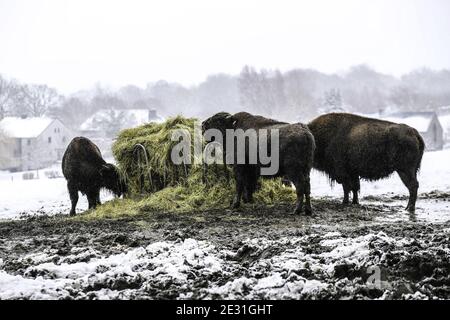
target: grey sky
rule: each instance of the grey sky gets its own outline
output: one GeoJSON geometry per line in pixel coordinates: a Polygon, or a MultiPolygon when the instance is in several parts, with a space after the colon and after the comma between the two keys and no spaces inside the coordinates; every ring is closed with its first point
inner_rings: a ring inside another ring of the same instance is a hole
{"type": "Polygon", "coordinates": [[[244,64],[249,64],[259,68],[277,68],[285,70],[297,67],[317,69],[324,72],[341,71],[355,64],[366,63],[380,71],[397,75],[424,66],[436,69],[450,68],[450,0],[314,0],[306,1],[222,0],[170,0],[152,1],[118,0],[0,0],[0,73],[24,82],[45,83],[67,92],[89,87],[98,81],[115,87],[130,83],[143,86],[148,82],[163,79],[180,82],[186,85],[198,83],[211,73],[223,72],[238,73],[244,64]]]}

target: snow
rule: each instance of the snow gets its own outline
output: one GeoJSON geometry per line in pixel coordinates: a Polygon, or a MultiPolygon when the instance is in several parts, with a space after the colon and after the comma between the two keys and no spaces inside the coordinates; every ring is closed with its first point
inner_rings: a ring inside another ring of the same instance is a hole
{"type": "MultiPolygon", "coordinates": [[[[330,233],[318,244],[326,250],[320,250],[315,253],[305,253],[304,246],[319,235],[311,234],[299,237],[292,236],[275,239],[255,238],[245,240],[242,244],[256,254],[259,258],[253,260],[242,273],[243,264],[235,259],[230,259],[230,251],[220,250],[207,241],[200,241],[188,238],[183,241],[159,241],[146,246],[125,250],[121,253],[104,256],[100,252],[88,247],[76,247],[67,256],[55,256],[58,248],[50,248],[43,252],[23,256],[17,263],[27,262],[28,267],[19,274],[10,274],[4,269],[0,258],[0,299],[64,299],[68,298],[85,299],[116,299],[147,298],[149,292],[163,288],[177,292],[179,299],[192,299],[191,286],[200,278],[209,281],[209,285],[201,289],[199,295],[205,299],[217,298],[228,299],[293,299],[320,298],[338,288],[347,286],[349,295],[356,288],[348,278],[336,280],[334,276],[338,266],[349,265],[352,270],[371,273],[373,268],[383,263],[386,256],[378,254],[380,248],[391,247],[393,252],[402,252],[407,256],[411,243],[419,242],[419,247],[425,247],[425,241],[412,238],[393,238],[383,232],[373,233],[348,238],[336,233],[330,233]],[[262,258],[260,253],[269,248],[283,248],[272,255],[262,258]],[[303,272],[314,275],[311,280],[301,276],[303,272]],[[219,278],[229,280],[224,283],[214,281],[219,278]]],[[[421,298],[422,294],[418,292],[404,298],[413,299],[421,298]]],[[[445,255],[449,253],[449,248],[442,248],[445,255]]],[[[379,285],[390,286],[382,281],[379,285]]]]}
{"type": "MultiPolygon", "coordinates": [[[[28,171],[36,174],[37,171],[40,178],[31,180],[23,180],[22,176],[24,172],[11,173],[0,170],[0,219],[8,219],[19,218],[23,214],[46,214],[50,215],[60,213],[69,213],[70,209],[70,201],[67,189],[67,182],[62,176],[61,168],[59,164],[51,167],[36,171],[28,171]],[[54,171],[59,172],[60,178],[51,179],[45,176],[45,171],[54,171]]],[[[88,205],[87,200],[85,196],[80,196],[77,208],[77,212],[81,212],[88,209],[88,205]]],[[[106,192],[101,192],[101,197],[102,201],[112,200],[113,196],[106,192]]]]}
{"type": "Polygon", "coordinates": [[[43,117],[24,118],[24,119],[16,117],[7,117],[0,121],[0,127],[9,137],[16,138],[35,138],[39,136],[54,120],[49,118],[43,117]]]}
{"type": "Polygon", "coordinates": [[[406,117],[402,118],[398,117],[383,117],[382,120],[388,121],[396,123],[406,124],[407,125],[414,128],[420,132],[425,132],[427,131],[430,124],[430,117],[420,116],[409,116],[411,117],[406,117]]]}
{"type": "Polygon", "coordinates": [[[379,113],[371,114],[358,114],[365,117],[378,119],[395,123],[404,124],[414,128],[420,132],[424,132],[428,131],[428,128],[430,124],[434,113],[430,112],[415,113],[395,114],[380,115],[379,113]]]}
{"type": "Polygon", "coordinates": [[[129,127],[135,127],[150,122],[160,122],[163,120],[161,118],[155,119],[149,119],[149,109],[113,109],[115,110],[107,109],[101,109],[89,118],[80,126],[80,130],[85,131],[97,131],[102,130],[98,124],[105,120],[108,121],[111,117],[111,113],[112,111],[115,118],[120,116],[125,118],[126,126],[129,127]]]}
{"type": "MultiPolygon", "coordinates": [[[[438,151],[425,152],[423,158],[421,168],[418,175],[419,185],[419,198],[416,204],[416,211],[415,220],[426,221],[433,223],[442,223],[450,220],[450,198],[445,201],[437,201],[434,199],[420,199],[420,193],[429,193],[438,190],[441,192],[450,192],[450,149],[446,149],[438,151]]],[[[362,180],[360,194],[361,204],[369,203],[404,208],[406,204],[409,193],[396,172],[388,178],[372,182],[362,180]],[[395,195],[405,197],[405,199],[394,201],[385,202],[383,197],[389,198],[395,195]],[[372,196],[381,198],[375,201],[372,198],[369,202],[363,198],[372,196]]],[[[343,190],[341,185],[337,184],[331,187],[327,176],[320,172],[313,170],[311,174],[311,193],[312,197],[328,197],[342,200],[343,194],[343,190]]],[[[412,219],[410,215],[407,211],[400,210],[396,216],[381,218],[393,221],[407,221],[412,219]]]]}
{"type": "Polygon", "coordinates": [[[46,299],[44,300],[55,299],[59,295],[64,293],[68,296],[68,292],[62,289],[69,281],[65,279],[57,279],[53,280],[49,279],[45,279],[42,277],[38,277],[34,279],[28,279],[18,275],[11,275],[3,271],[0,271],[0,288],[2,289],[0,295],[1,299],[21,299],[25,298],[30,299],[46,299]]]}
{"type": "MultiPolygon", "coordinates": [[[[420,184],[419,193],[424,193],[438,190],[447,192],[450,191],[450,149],[431,152],[425,152],[423,158],[421,167],[418,178],[420,184]]],[[[361,181],[361,188],[360,197],[372,195],[379,195],[391,193],[398,195],[408,195],[408,191],[399,178],[398,174],[394,173],[393,175],[386,179],[379,180],[374,182],[361,181]]],[[[326,175],[313,169],[311,176],[311,194],[313,197],[318,196],[328,196],[340,198],[343,196],[342,186],[338,184],[331,186],[326,175]]]]}
{"type": "MultiPolygon", "coordinates": [[[[22,212],[51,214],[62,213],[69,213],[70,203],[65,178],[50,179],[46,178],[44,172],[48,170],[61,170],[58,164],[57,166],[39,171],[40,179],[32,180],[22,180],[22,173],[14,173],[0,172],[0,219],[20,218],[22,212]]],[[[450,148],[441,151],[427,152],[423,156],[422,166],[418,177],[420,184],[419,193],[426,193],[436,190],[444,192],[450,192],[450,148]]],[[[370,196],[393,195],[408,196],[408,191],[395,172],[391,177],[373,182],[361,181],[361,188],[360,197],[370,196]]],[[[329,197],[341,199],[343,194],[341,185],[330,186],[328,179],[325,175],[313,169],[311,179],[311,191],[312,197],[329,197]]],[[[438,204],[430,203],[419,199],[417,203],[418,212],[426,218],[432,210],[440,213],[435,215],[448,218],[450,211],[448,205],[440,208],[438,204]],[[442,216],[441,212],[448,215],[442,216]]],[[[77,208],[77,212],[81,212],[87,209],[87,197],[81,196],[77,208]]],[[[103,202],[112,199],[112,195],[102,191],[101,198],[103,202]]],[[[405,201],[390,204],[403,206],[405,201]]]]}
{"type": "MultiPolygon", "coordinates": [[[[85,295],[81,289],[90,287],[113,280],[119,277],[123,280],[132,282],[144,279],[143,288],[146,281],[151,282],[157,280],[161,282],[172,283],[182,286],[187,280],[192,270],[202,271],[203,275],[210,275],[221,271],[223,261],[218,257],[214,247],[206,242],[187,239],[182,242],[156,242],[145,247],[141,247],[118,254],[101,258],[100,254],[89,248],[77,254],[71,255],[56,263],[52,261],[53,256],[49,255],[46,259],[41,254],[36,261],[30,256],[24,258],[37,264],[27,268],[23,275],[12,275],[0,270],[0,299],[16,299],[20,298],[39,299],[52,299],[68,297],[74,290],[79,295],[85,295]],[[83,260],[86,255],[94,256],[87,262],[69,262],[72,261],[83,260]]],[[[97,298],[117,298],[119,291],[106,290],[99,290],[97,298]]]]}
{"type": "MultiPolygon", "coordinates": [[[[253,252],[261,252],[268,248],[284,247],[284,251],[271,257],[255,260],[247,270],[247,275],[231,280],[220,286],[205,289],[209,295],[222,297],[226,299],[298,299],[319,296],[322,291],[334,290],[338,285],[337,283],[326,283],[327,279],[331,279],[335,271],[335,267],[341,265],[354,265],[355,269],[365,270],[369,273],[380,261],[378,256],[371,254],[371,248],[388,244],[396,247],[401,250],[415,239],[405,239],[397,240],[381,232],[350,238],[342,238],[336,233],[327,235],[339,238],[332,240],[325,239],[319,244],[332,250],[317,254],[308,254],[304,252],[301,245],[309,242],[311,238],[316,238],[316,234],[301,237],[283,238],[272,240],[261,238],[248,239],[243,245],[251,248],[253,252]],[[315,274],[316,279],[307,279],[297,273],[301,270],[309,270],[315,274]],[[261,276],[261,270],[265,270],[261,276]]],[[[238,268],[238,265],[227,265],[224,269],[238,268]]],[[[348,278],[341,281],[349,282],[348,278]]]]}
{"type": "MultiPolygon", "coordinates": [[[[396,250],[407,251],[409,242],[417,240],[407,238],[395,239],[382,232],[367,234],[349,238],[334,230],[323,234],[319,245],[327,250],[319,253],[306,253],[304,245],[318,236],[311,234],[300,237],[282,237],[278,239],[249,238],[241,245],[258,254],[270,248],[283,248],[272,255],[259,258],[251,263],[242,275],[242,263],[233,258],[240,251],[219,250],[209,242],[192,239],[181,241],[161,241],[107,256],[89,247],[76,247],[66,256],[56,255],[58,248],[49,248],[43,251],[24,255],[18,259],[18,263],[26,262],[27,268],[19,274],[8,274],[0,258],[0,299],[56,299],[71,298],[124,299],[146,297],[149,289],[174,286],[181,292],[179,298],[184,299],[193,298],[188,287],[197,273],[213,280],[218,273],[228,282],[206,286],[202,293],[204,298],[249,299],[299,299],[319,297],[340,286],[347,286],[353,280],[341,279],[337,282],[329,277],[336,272],[336,267],[342,265],[353,265],[362,270],[376,265],[384,258],[373,254],[373,247],[394,246],[396,250]],[[307,279],[300,275],[302,270],[313,273],[315,279],[307,279]],[[126,286],[114,285],[115,281],[126,286]]],[[[39,214],[68,213],[70,203],[65,178],[49,179],[45,177],[45,170],[60,170],[59,165],[39,171],[40,180],[22,180],[22,173],[0,172],[0,218],[20,218],[22,212],[39,214]]],[[[436,191],[450,192],[450,150],[425,152],[419,177],[421,193],[436,191]]],[[[361,196],[380,196],[379,205],[404,207],[406,200],[383,201],[383,196],[392,194],[405,196],[409,193],[395,173],[391,178],[380,181],[361,183],[361,196]]],[[[450,221],[450,199],[418,199],[417,206],[417,217],[432,223],[450,221]]],[[[329,197],[342,200],[342,187],[338,185],[331,189],[326,176],[314,171],[311,180],[313,197],[329,197]]],[[[390,222],[409,218],[408,213],[399,212],[390,222]]],[[[418,299],[424,297],[420,292],[405,295],[404,299],[418,299]]],[[[80,197],[79,212],[87,208],[86,197],[80,197]]],[[[109,199],[102,194],[102,201],[109,199]]],[[[448,228],[443,232],[450,233],[448,228]]]]}

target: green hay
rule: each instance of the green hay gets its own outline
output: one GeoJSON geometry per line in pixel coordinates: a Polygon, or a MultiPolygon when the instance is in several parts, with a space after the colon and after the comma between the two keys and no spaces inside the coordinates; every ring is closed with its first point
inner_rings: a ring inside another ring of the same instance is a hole
{"type": "MultiPolygon", "coordinates": [[[[232,180],[228,183],[224,180],[210,187],[202,183],[198,176],[194,175],[188,179],[186,185],[169,186],[160,191],[151,194],[145,197],[139,197],[128,199],[118,199],[109,201],[83,217],[88,219],[105,218],[114,218],[148,213],[161,212],[186,213],[197,211],[204,211],[214,209],[225,209],[229,208],[234,195],[234,181],[232,180]]],[[[250,204],[242,204],[243,207],[251,207],[261,205],[267,205],[269,206],[283,203],[292,204],[295,202],[296,196],[292,188],[284,186],[281,182],[281,179],[272,179],[268,180],[262,180],[260,189],[254,195],[254,203],[250,204]]]]}
{"type": "MultiPolygon", "coordinates": [[[[186,129],[192,134],[195,119],[188,119],[178,116],[160,124],[151,123],[135,128],[125,130],[121,132],[113,147],[113,153],[122,172],[127,176],[131,193],[129,199],[111,201],[99,207],[90,214],[90,218],[105,217],[113,218],[118,216],[135,215],[140,213],[159,212],[187,212],[229,208],[235,191],[235,184],[231,169],[227,167],[231,178],[227,182],[224,172],[225,167],[218,165],[208,166],[206,178],[207,184],[203,183],[202,165],[189,165],[187,178],[184,172],[184,166],[174,165],[170,159],[171,149],[177,142],[171,141],[171,129],[186,129]],[[144,145],[149,152],[150,167],[142,168],[138,167],[133,155],[133,148],[138,143],[144,145]],[[147,178],[143,189],[147,192],[144,196],[139,194],[140,175],[143,171],[148,176],[149,171],[154,180],[151,184],[147,178]],[[165,173],[166,181],[160,181],[165,173]]],[[[273,205],[283,203],[294,203],[296,198],[295,193],[292,188],[286,187],[281,183],[281,179],[260,179],[261,186],[254,196],[255,203],[243,206],[262,205],[273,205]]]]}
{"type": "MultiPolygon", "coordinates": [[[[169,119],[165,122],[160,124],[154,123],[150,123],[134,128],[123,130],[119,135],[112,148],[114,156],[118,164],[119,168],[128,180],[131,193],[138,193],[140,190],[141,175],[145,176],[143,189],[148,193],[158,191],[168,186],[177,184],[186,179],[186,170],[192,170],[191,166],[175,165],[171,160],[171,152],[174,146],[178,144],[178,141],[172,141],[171,138],[173,130],[187,130],[193,136],[195,119],[178,116],[169,119]],[[134,149],[137,144],[143,145],[148,153],[149,164],[145,167],[144,162],[138,162],[134,153],[134,149]]],[[[193,154],[193,144],[190,152],[193,154]]]]}

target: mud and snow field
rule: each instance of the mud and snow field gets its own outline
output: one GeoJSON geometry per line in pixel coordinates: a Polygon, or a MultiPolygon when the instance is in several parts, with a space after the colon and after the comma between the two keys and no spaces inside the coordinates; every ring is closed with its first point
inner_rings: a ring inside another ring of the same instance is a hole
{"type": "MultiPolygon", "coordinates": [[[[63,179],[42,180],[40,189],[38,181],[15,181],[0,175],[0,238],[0,299],[296,299],[450,299],[450,150],[440,152],[426,153],[419,179],[421,184],[416,214],[412,215],[402,210],[407,201],[406,191],[397,177],[373,183],[362,183],[361,205],[346,207],[341,205],[341,189],[338,185],[331,190],[325,178],[316,173],[312,176],[314,216],[291,216],[292,205],[247,208],[239,211],[223,210],[177,214],[143,212],[137,216],[103,220],[67,218],[68,202],[63,179]]],[[[82,202],[79,211],[84,211],[82,202]]]]}

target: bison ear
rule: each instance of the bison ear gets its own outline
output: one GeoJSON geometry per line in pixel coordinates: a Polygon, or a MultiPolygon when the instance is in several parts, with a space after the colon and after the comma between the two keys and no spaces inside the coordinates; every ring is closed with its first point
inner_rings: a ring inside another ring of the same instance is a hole
{"type": "Polygon", "coordinates": [[[110,170],[110,166],[107,164],[103,164],[100,169],[99,172],[102,177],[104,177],[110,170]]]}

